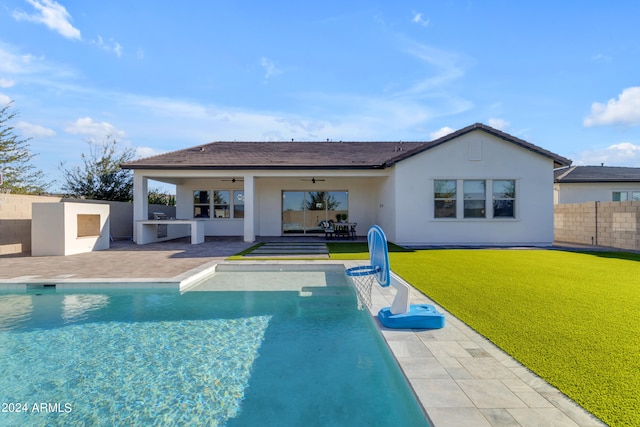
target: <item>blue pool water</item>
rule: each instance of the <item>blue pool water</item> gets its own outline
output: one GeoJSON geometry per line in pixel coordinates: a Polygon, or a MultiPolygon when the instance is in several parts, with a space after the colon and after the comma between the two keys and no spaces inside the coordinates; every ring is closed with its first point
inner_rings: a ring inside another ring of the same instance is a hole
{"type": "MultiPolygon", "coordinates": [[[[145,291],[89,291],[67,292],[47,288],[33,289],[21,294],[0,293],[0,402],[0,426],[59,425],[86,425],[303,426],[424,426],[428,424],[422,411],[368,313],[357,310],[353,289],[340,283],[328,283],[326,287],[301,286],[296,290],[215,291],[215,278],[199,292],[145,291]]],[[[239,283],[239,287],[268,275],[257,272],[247,275],[227,274],[225,280],[239,283]]],[[[285,273],[275,273],[280,284],[300,280],[301,275],[287,277],[285,273]]],[[[326,281],[342,280],[334,274],[324,274],[326,281]]]]}

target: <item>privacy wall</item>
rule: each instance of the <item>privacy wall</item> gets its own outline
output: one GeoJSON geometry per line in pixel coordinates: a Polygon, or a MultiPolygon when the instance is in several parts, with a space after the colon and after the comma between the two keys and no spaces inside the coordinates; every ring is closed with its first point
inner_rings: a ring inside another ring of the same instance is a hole
{"type": "Polygon", "coordinates": [[[640,202],[634,201],[626,202],[591,202],[576,204],[559,204],[554,206],[554,240],[559,243],[563,242],[617,248],[631,250],[640,250],[640,202]]]}

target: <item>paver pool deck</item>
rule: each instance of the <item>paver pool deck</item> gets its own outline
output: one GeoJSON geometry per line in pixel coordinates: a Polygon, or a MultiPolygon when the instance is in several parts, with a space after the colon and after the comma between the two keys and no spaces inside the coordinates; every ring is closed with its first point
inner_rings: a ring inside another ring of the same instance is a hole
{"type": "MultiPolygon", "coordinates": [[[[514,426],[593,427],[605,425],[473,330],[416,290],[412,290],[412,303],[434,304],[446,317],[445,328],[437,330],[393,330],[385,328],[375,319],[381,332],[435,427],[483,427],[514,426]]],[[[67,256],[27,257],[0,257],[0,285],[12,283],[53,283],[99,281],[105,283],[131,279],[153,282],[179,282],[185,278],[208,269],[252,245],[235,238],[208,238],[204,244],[192,245],[187,241],[172,241],[139,246],[129,242],[113,242],[109,250],[67,256]]],[[[380,308],[391,305],[396,290],[374,286],[372,290],[373,307],[369,310],[374,317],[380,308]]],[[[319,260],[309,261],[265,261],[250,259],[247,263],[339,263],[348,268],[364,262],[319,260]]]]}

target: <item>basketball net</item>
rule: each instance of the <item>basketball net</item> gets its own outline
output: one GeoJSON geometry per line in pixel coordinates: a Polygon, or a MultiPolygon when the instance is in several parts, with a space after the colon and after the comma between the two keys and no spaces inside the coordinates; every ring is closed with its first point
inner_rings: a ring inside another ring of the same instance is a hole
{"type": "Polygon", "coordinates": [[[358,310],[364,310],[372,308],[372,299],[371,294],[372,288],[375,278],[375,274],[368,274],[370,275],[356,276],[350,276],[355,286],[357,296],[358,310]]]}

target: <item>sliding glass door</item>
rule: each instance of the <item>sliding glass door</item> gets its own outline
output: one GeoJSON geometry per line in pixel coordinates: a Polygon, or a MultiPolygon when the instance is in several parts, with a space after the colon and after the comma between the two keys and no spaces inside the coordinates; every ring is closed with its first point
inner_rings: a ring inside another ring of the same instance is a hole
{"type": "Polygon", "coordinates": [[[322,225],[322,221],[338,222],[342,219],[348,219],[348,191],[282,191],[282,234],[299,234],[320,233],[324,232],[322,225]]]}

